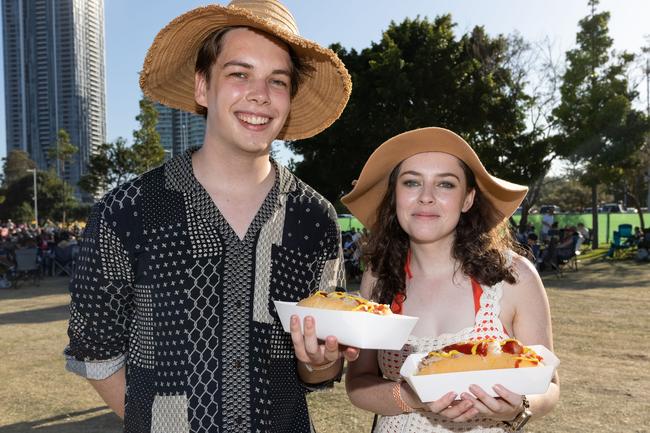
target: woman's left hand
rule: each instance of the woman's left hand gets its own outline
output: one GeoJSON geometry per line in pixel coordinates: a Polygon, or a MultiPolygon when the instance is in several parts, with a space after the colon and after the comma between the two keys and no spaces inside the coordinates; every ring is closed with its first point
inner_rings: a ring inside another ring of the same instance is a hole
{"type": "Polygon", "coordinates": [[[476,385],[472,385],[468,388],[471,393],[465,392],[461,394],[461,399],[472,401],[479,414],[476,416],[483,416],[502,421],[509,421],[514,419],[523,409],[523,396],[512,392],[501,385],[495,385],[493,388],[498,397],[493,397],[489,395],[480,387],[476,385]]]}

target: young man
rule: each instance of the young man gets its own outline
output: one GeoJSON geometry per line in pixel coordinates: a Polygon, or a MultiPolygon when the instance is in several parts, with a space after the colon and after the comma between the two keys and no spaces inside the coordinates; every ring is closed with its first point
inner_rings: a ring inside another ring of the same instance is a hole
{"type": "Polygon", "coordinates": [[[335,338],[329,336],[324,345],[315,340],[313,320],[305,320],[303,336],[294,317],[292,337],[283,332],[272,300],[298,300],[318,289],[330,290],[343,282],[340,241],[335,210],[321,196],[268,157],[273,139],[302,139],[318,133],[337,119],[348,100],[351,84],[347,70],[334,53],[300,37],[290,12],[274,0],[235,0],[227,7],[215,5],[195,9],[175,19],[157,35],[145,60],[140,82],[146,96],[170,106],[206,114],[205,143],[107,194],[94,208],[82,241],[77,273],[71,285],[70,345],[66,348],[67,368],[88,378],[107,404],[123,419],[125,432],[309,432],[311,428],[304,395],[307,390],[340,377],[343,357],[354,359],[359,353],[352,349],[340,350],[335,338]]]}

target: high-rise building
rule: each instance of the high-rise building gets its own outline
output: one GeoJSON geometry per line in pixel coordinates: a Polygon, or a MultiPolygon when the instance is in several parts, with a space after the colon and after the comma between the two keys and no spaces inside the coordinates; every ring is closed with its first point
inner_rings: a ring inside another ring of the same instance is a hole
{"type": "Polygon", "coordinates": [[[104,0],[2,0],[4,55],[4,71],[7,153],[14,149],[25,150],[41,170],[59,164],[50,160],[48,150],[56,146],[58,130],[65,129],[70,136],[71,143],[80,149],[71,163],[57,169],[61,177],[74,186],[85,171],[89,157],[94,148],[105,140],[106,133],[105,110],[104,41],[104,0]]]}
{"type": "Polygon", "coordinates": [[[161,139],[161,144],[165,150],[167,160],[191,147],[202,147],[205,133],[205,121],[203,117],[199,115],[171,108],[163,105],[159,103],[155,103],[155,107],[158,112],[158,122],[156,127],[161,139]]]}

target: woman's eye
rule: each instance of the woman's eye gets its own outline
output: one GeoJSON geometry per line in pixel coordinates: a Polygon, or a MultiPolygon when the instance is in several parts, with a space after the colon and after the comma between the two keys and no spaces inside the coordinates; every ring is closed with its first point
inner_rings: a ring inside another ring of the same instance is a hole
{"type": "Polygon", "coordinates": [[[403,181],[403,185],[407,187],[416,187],[420,185],[420,184],[418,181],[410,179],[406,179],[408,180],[403,181]]]}
{"type": "Polygon", "coordinates": [[[451,182],[445,181],[441,182],[438,184],[443,188],[448,188],[450,189],[455,187],[455,184],[451,182]]]}

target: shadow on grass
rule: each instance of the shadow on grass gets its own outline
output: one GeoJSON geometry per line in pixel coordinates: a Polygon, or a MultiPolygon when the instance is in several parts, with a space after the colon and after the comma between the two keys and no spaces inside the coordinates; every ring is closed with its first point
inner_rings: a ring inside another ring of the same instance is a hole
{"type": "Polygon", "coordinates": [[[102,406],[82,411],[66,414],[58,415],[53,417],[26,422],[17,423],[0,427],[0,433],[24,433],[33,431],[41,433],[93,433],[97,432],[108,433],[118,433],[123,431],[122,422],[114,413],[106,413],[89,418],[78,420],[74,418],[84,416],[98,412],[107,410],[108,406],[102,406]]]}
{"type": "Polygon", "coordinates": [[[67,304],[56,306],[39,309],[35,309],[23,311],[0,314],[0,325],[19,324],[31,324],[57,321],[69,319],[69,307],[67,304]]]}
{"type": "Polygon", "coordinates": [[[550,273],[544,273],[541,275],[546,287],[564,290],[578,290],[601,289],[605,288],[612,289],[627,287],[648,287],[650,290],[650,280],[647,278],[650,273],[650,264],[646,263],[639,263],[632,260],[597,260],[579,265],[578,271],[566,271],[560,276],[550,273]]]}
{"type": "Polygon", "coordinates": [[[0,300],[8,300],[31,299],[41,296],[45,296],[68,293],[69,277],[45,277],[39,281],[38,286],[31,285],[31,281],[27,282],[22,282],[18,289],[11,288],[5,289],[0,289],[0,300]]]}

